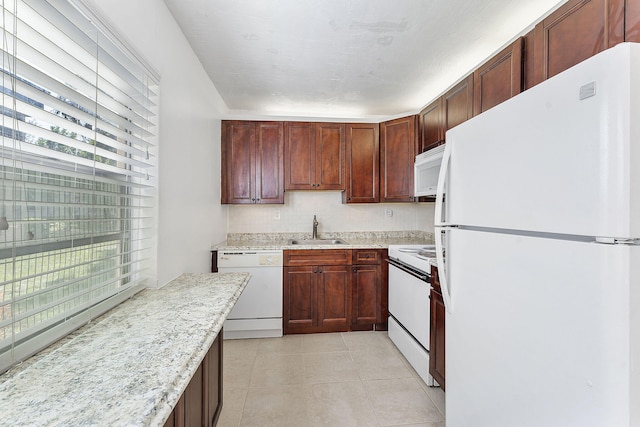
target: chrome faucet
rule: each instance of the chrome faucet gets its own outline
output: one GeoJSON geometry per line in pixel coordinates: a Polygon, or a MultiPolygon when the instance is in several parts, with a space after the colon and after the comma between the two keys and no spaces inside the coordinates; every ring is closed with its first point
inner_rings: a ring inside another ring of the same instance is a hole
{"type": "Polygon", "coordinates": [[[312,239],[316,240],[318,237],[317,232],[318,234],[318,227],[319,223],[317,220],[316,215],[314,215],[313,220],[313,224],[312,239]]]}

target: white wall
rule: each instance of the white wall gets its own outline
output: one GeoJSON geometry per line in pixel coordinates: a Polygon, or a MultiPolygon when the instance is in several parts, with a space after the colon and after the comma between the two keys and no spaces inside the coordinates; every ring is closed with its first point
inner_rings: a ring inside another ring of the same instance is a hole
{"type": "Polygon", "coordinates": [[[433,204],[386,204],[342,205],[340,192],[286,192],[285,205],[271,206],[220,206],[220,117],[228,117],[228,109],[208,77],[162,0],[85,0],[107,20],[119,34],[144,56],[161,75],[159,119],[159,202],[157,282],[161,286],[184,272],[204,272],[209,270],[211,244],[225,241],[227,233],[280,232],[310,232],[313,215],[318,215],[320,232],[343,231],[375,231],[420,230],[433,232],[433,204]],[[391,218],[384,215],[387,208],[394,210],[391,218]],[[274,220],[275,209],[280,211],[280,220],[274,220]]]}
{"type": "Polygon", "coordinates": [[[158,261],[157,282],[161,286],[184,272],[209,272],[211,244],[225,239],[227,216],[226,207],[220,205],[220,117],[228,112],[226,106],[200,64],[177,24],[161,0],[87,0],[118,32],[154,66],[161,76],[159,118],[159,188],[158,261]]]}
{"type": "Polygon", "coordinates": [[[294,191],[285,193],[285,205],[239,205],[229,206],[228,217],[228,233],[312,232],[313,215],[317,215],[319,223],[319,233],[358,231],[390,231],[417,230],[433,232],[434,214],[434,203],[394,203],[372,204],[341,204],[342,193],[337,191],[294,191]],[[388,209],[392,211],[392,217],[385,216],[388,209]],[[276,219],[279,213],[280,219],[276,219]]]}

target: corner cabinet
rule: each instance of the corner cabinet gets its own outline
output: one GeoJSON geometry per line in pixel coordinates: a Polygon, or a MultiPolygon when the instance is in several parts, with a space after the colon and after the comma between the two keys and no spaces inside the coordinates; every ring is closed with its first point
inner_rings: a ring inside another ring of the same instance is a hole
{"type": "Polygon", "coordinates": [[[380,123],[380,202],[410,202],[414,201],[413,167],[416,153],[416,115],[380,123]]]}
{"type": "Polygon", "coordinates": [[[222,204],[284,204],[284,128],[281,122],[222,121],[222,204]]]}
{"type": "Polygon", "coordinates": [[[285,122],[284,126],[285,138],[285,190],[345,190],[345,123],[285,122]]]}
{"type": "Polygon", "coordinates": [[[346,124],[346,166],[345,170],[346,188],[343,194],[343,203],[376,203],[380,201],[379,190],[379,124],[346,124]]]}
{"type": "Polygon", "coordinates": [[[165,423],[163,427],[187,427],[216,426],[222,407],[223,349],[223,333],[221,329],[217,337],[200,365],[165,423]]]}

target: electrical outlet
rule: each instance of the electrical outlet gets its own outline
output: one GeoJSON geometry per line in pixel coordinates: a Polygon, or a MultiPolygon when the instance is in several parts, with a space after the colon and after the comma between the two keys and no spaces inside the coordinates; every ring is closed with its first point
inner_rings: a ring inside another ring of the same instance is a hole
{"type": "Polygon", "coordinates": [[[393,217],[393,210],[391,208],[387,208],[385,211],[385,216],[388,218],[393,217]]]}
{"type": "Polygon", "coordinates": [[[281,218],[281,214],[279,209],[275,209],[274,212],[274,219],[276,220],[280,220],[281,218]]]}

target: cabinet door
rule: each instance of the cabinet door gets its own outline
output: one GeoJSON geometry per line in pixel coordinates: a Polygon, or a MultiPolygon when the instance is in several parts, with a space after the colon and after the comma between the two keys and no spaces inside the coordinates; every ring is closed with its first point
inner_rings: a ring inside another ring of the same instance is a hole
{"type": "Polygon", "coordinates": [[[315,141],[316,135],[314,123],[304,122],[285,122],[285,190],[310,190],[315,188],[315,166],[316,160],[315,141]]]}
{"type": "Polygon", "coordinates": [[[557,10],[535,26],[534,81],[535,85],[604,50],[624,40],[624,0],[570,0],[557,10]]]}
{"type": "Polygon", "coordinates": [[[402,202],[413,201],[413,166],[415,159],[415,137],[416,115],[381,123],[380,128],[381,174],[380,178],[381,194],[381,202],[402,202]]]}
{"type": "Polygon", "coordinates": [[[214,426],[216,425],[222,409],[223,391],[222,385],[223,373],[223,331],[221,330],[206,356],[203,362],[204,370],[205,394],[207,420],[205,426],[214,426]]]}
{"type": "Polygon", "coordinates": [[[472,117],[473,113],[473,75],[470,75],[444,94],[444,128],[445,132],[450,129],[464,122],[472,117]]]}
{"type": "Polygon", "coordinates": [[[376,203],[380,201],[379,192],[379,124],[346,124],[346,166],[345,170],[346,190],[343,194],[343,202],[350,203],[376,203]]]}
{"type": "Polygon", "coordinates": [[[432,289],[430,294],[431,318],[430,326],[431,330],[430,343],[430,349],[429,372],[439,384],[444,391],[446,389],[445,380],[445,314],[446,310],[444,304],[443,298],[441,293],[436,292],[432,289]]]}
{"type": "Polygon", "coordinates": [[[256,179],[255,188],[255,203],[268,204],[284,203],[284,126],[282,122],[258,122],[256,125],[256,144],[255,175],[256,179]]]}
{"type": "Polygon", "coordinates": [[[317,324],[316,295],[316,267],[310,266],[302,266],[298,267],[284,267],[283,290],[283,324],[284,334],[314,332],[317,324]]]}
{"type": "Polygon", "coordinates": [[[444,143],[444,136],[443,97],[440,97],[423,109],[419,114],[419,128],[420,134],[418,144],[417,155],[444,143]]]}
{"type": "Polygon", "coordinates": [[[473,77],[474,93],[474,115],[477,115],[520,93],[523,89],[523,55],[524,39],[521,37],[514,42],[476,70],[473,77]]]}
{"type": "Polygon", "coordinates": [[[636,0],[630,0],[626,1],[625,8],[625,41],[632,42],[640,42],[640,1],[636,0]]]}
{"type": "Polygon", "coordinates": [[[432,288],[430,292],[430,347],[429,370],[430,376],[431,374],[444,391],[446,387],[445,382],[445,317],[446,311],[440,287],[437,268],[432,266],[431,269],[431,284],[432,288]]]}
{"type": "Polygon", "coordinates": [[[326,190],[345,190],[345,181],[344,177],[345,173],[345,126],[341,123],[316,123],[316,137],[315,141],[316,145],[315,166],[315,189],[326,190]]]}
{"type": "Polygon", "coordinates": [[[255,159],[255,123],[243,121],[223,121],[222,126],[222,136],[221,140],[222,146],[222,203],[237,204],[250,204],[255,202],[255,191],[254,187],[256,182],[255,159]]]}
{"type": "Polygon", "coordinates": [[[380,302],[378,299],[378,289],[380,285],[380,281],[381,269],[380,265],[360,265],[352,267],[352,311],[351,330],[371,330],[377,322],[377,315],[380,302]]]}
{"type": "Polygon", "coordinates": [[[185,415],[184,422],[185,427],[198,427],[202,426],[203,422],[206,418],[205,407],[206,402],[204,398],[203,365],[200,365],[196,371],[184,392],[185,415]]]}
{"type": "Polygon", "coordinates": [[[348,266],[318,266],[316,276],[318,281],[317,288],[318,326],[318,332],[343,332],[349,330],[350,320],[351,284],[351,277],[348,266]]]}

